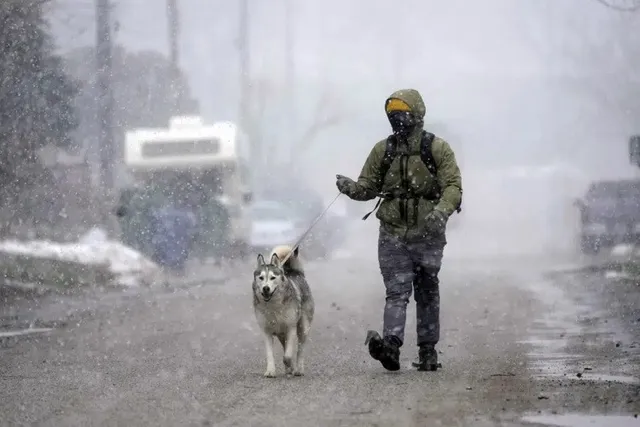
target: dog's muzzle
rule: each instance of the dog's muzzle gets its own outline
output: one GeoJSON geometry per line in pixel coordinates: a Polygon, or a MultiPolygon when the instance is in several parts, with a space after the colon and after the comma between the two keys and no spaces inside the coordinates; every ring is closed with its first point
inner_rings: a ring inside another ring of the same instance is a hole
{"type": "Polygon", "coordinates": [[[270,288],[265,286],[265,287],[262,288],[262,293],[261,291],[262,296],[265,301],[269,301],[273,295],[273,293],[270,288]]]}

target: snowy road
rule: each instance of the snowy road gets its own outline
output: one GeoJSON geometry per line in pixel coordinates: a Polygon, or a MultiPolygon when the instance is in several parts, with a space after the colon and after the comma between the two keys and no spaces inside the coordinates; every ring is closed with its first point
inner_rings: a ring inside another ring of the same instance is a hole
{"type": "MultiPolygon", "coordinates": [[[[251,311],[250,268],[233,281],[171,292],[157,290],[128,298],[114,297],[53,331],[0,339],[0,424],[52,426],[250,426],[448,426],[599,425],[562,423],[561,418],[534,418],[539,414],[623,414],[621,419],[606,419],[603,425],[640,426],[633,414],[640,412],[639,320],[619,316],[621,310],[611,307],[611,297],[602,298],[602,287],[581,286],[573,280],[544,280],[540,267],[526,262],[499,269],[485,262],[474,264],[446,258],[442,279],[442,340],[440,346],[443,369],[435,373],[415,373],[409,365],[416,355],[413,305],[409,313],[408,338],[402,354],[403,369],[396,373],[386,372],[369,358],[363,342],[367,328],[380,329],[383,289],[374,259],[341,259],[308,265],[308,273],[315,293],[317,313],[308,350],[306,377],[263,379],[265,365],[262,342],[251,311]]],[[[624,311],[634,316],[633,303],[624,311]]],[[[620,295],[619,300],[630,302],[628,296],[620,295]]]]}

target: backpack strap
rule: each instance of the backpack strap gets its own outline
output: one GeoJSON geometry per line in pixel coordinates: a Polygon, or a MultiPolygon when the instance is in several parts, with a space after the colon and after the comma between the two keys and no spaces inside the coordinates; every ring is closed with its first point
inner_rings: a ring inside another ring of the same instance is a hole
{"type": "Polygon", "coordinates": [[[397,139],[392,135],[387,138],[385,152],[383,158],[379,167],[379,172],[380,178],[383,182],[390,167],[397,154],[397,139]]]}
{"type": "MultiPolygon", "coordinates": [[[[379,176],[382,183],[383,183],[390,167],[397,154],[397,140],[394,135],[390,135],[386,141],[385,153],[379,166],[379,176]]],[[[372,210],[363,216],[362,221],[366,220],[373,212],[375,212],[382,202],[382,197],[379,197],[378,201],[372,210]]]]}
{"type": "MultiPolygon", "coordinates": [[[[437,168],[435,160],[433,156],[432,149],[432,145],[435,138],[434,134],[424,131],[423,131],[420,149],[420,153],[421,159],[431,174],[432,173],[437,179],[437,168]]],[[[456,208],[456,212],[459,213],[461,212],[461,206],[462,200],[456,208]]],[[[440,188],[437,192],[440,193],[440,188]]]]}
{"type": "Polygon", "coordinates": [[[437,176],[437,168],[435,160],[432,153],[432,145],[436,135],[423,130],[420,148],[420,156],[422,161],[432,175],[437,176]]]}

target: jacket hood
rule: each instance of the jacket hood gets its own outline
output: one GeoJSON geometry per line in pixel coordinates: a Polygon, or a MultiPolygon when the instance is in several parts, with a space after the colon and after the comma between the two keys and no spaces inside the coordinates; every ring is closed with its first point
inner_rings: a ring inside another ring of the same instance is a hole
{"type": "Polygon", "coordinates": [[[426,107],[423,99],[421,95],[418,90],[412,89],[402,89],[397,91],[396,91],[389,96],[387,100],[392,99],[398,99],[406,103],[410,107],[412,112],[416,118],[423,122],[426,114],[426,107]]]}

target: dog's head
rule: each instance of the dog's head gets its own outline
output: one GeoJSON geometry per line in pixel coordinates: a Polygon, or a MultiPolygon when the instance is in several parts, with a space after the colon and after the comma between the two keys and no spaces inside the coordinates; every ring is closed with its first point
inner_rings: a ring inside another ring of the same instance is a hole
{"type": "Polygon", "coordinates": [[[254,294],[265,301],[269,301],[277,291],[279,287],[284,286],[285,278],[285,274],[280,260],[276,254],[272,255],[269,263],[266,263],[262,254],[259,254],[257,258],[257,265],[254,273],[253,286],[254,294]]]}

